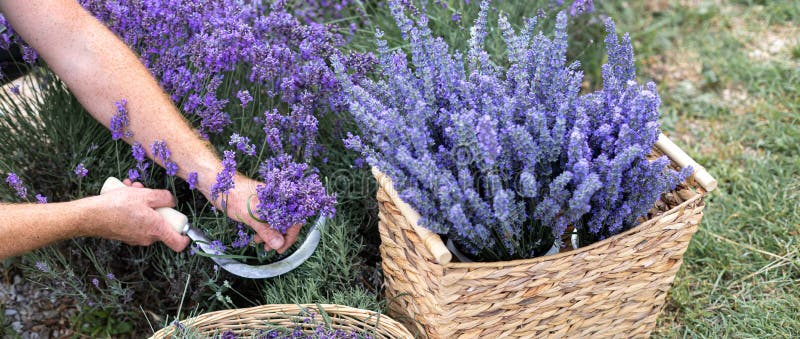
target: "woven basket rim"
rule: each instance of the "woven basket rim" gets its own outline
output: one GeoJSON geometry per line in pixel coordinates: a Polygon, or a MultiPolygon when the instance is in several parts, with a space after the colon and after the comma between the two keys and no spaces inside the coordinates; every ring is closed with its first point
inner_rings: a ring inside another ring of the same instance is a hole
{"type": "MultiPolygon", "coordinates": [[[[336,319],[338,314],[344,318],[351,318],[356,317],[368,327],[372,327],[398,337],[405,338],[414,338],[406,327],[386,314],[374,311],[336,304],[266,304],[252,307],[221,310],[204,313],[182,320],[181,324],[187,328],[195,326],[202,327],[220,325],[216,330],[226,330],[227,322],[237,320],[236,324],[247,323],[246,317],[250,320],[263,321],[257,319],[267,319],[266,315],[284,317],[288,319],[298,316],[299,312],[306,310],[317,310],[321,309],[331,317],[336,319]]],[[[170,337],[173,333],[172,325],[168,325],[153,334],[150,338],[159,338],[170,337]]]]}
{"type": "MultiPolygon", "coordinates": [[[[694,195],[680,204],[649,219],[644,221],[625,231],[605,239],[596,242],[590,245],[569,251],[555,254],[524,259],[520,259],[505,261],[483,262],[451,262],[444,264],[434,262],[433,264],[446,268],[498,268],[512,266],[536,264],[538,263],[558,260],[567,256],[578,255],[604,245],[609,242],[615,241],[620,238],[631,236],[656,225],[656,221],[663,216],[670,215],[686,208],[689,204],[694,203],[702,199],[708,192],[697,183],[692,180],[687,180],[682,183],[691,188],[694,195]]],[[[383,188],[392,184],[391,179],[387,182],[378,179],[378,185],[383,188]]],[[[399,196],[390,198],[406,203],[399,196]]],[[[668,192],[676,192],[677,189],[668,192]]]]}

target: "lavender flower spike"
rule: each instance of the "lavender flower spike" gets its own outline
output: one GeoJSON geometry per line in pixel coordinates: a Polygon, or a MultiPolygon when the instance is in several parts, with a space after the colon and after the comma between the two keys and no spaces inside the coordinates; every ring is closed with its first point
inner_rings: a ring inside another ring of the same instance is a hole
{"type": "Polygon", "coordinates": [[[236,168],[235,151],[225,151],[222,163],[223,167],[220,173],[217,174],[216,181],[211,188],[211,200],[216,201],[219,196],[228,194],[230,190],[236,187],[233,180],[236,173],[236,168]]]}
{"type": "Polygon", "coordinates": [[[15,190],[17,196],[24,199],[27,197],[27,188],[23,184],[21,180],[16,173],[9,173],[5,180],[10,187],[15,190]]]}
{"type": "Polygon", "coordinates": [[[75,175],[79,178],[83,178],[87,176],[88,174],[88,169],[86,169],[83,163],[79,163],[74,169],[74,171],[75,175]]]}

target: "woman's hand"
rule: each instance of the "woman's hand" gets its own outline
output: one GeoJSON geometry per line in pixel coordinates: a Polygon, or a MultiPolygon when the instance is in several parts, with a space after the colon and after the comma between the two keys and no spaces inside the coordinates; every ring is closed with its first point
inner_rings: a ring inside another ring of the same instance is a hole
{"type": "Polygon", "coordinates": [[[154,209],[164,207],[175,207],[175,202],[173,196],[168,190],[146,189],[140,182],[132,183],[127,178],[123,183],[127,186],[111,190],[103,194],[85,199],[90,206],[89,210],[96,214],[95,223],[87,224],[86,235],[121,241],[130,245],[148,246],[157,241],[161,241],[176,252],[182,251],[190,242],[189,238],[176,232],[154,209]]]}
{"type": "MultiPolygon", "coordinates": [[[[228,216],[235,220],[246,224],[258,233],[255,238],[256,243],[264,242],[266,251],[274,249],[279,253],[285,252],[296,240],[303,224],[298,224],[288,229],[285,236],[273,229],[267,224],[254,219],[250,215],[248,208],[248,203],[251,211],[255,211],[258,201],[256,197],[256,187],[258,182],[254,180],[238,174],[234,180],[235,184],[235,188],[230,191],[227,200],[227,210],[228,216]]],[[[217,207],[220,208],[219,203],[222,199],[218,199],[217,207]]]]}

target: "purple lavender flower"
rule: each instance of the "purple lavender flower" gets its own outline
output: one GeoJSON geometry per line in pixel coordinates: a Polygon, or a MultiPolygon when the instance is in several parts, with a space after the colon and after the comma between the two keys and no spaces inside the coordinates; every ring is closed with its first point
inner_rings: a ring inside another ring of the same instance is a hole
{"type": "Polygon", "coordinates": [[[253,99],[248,90],[242,90],[238,92],[237,93],[237,97],[240,101],[242,108],[246,107],[249,103],[253,101],[253,99]]]}
{"type": "Polygon", "coordinates": [[[128,138],[133,136],[133,133],[126,128],[129,126],[129,119],[126,108],[127,102],[125,99],[123,99],[114,103],[116,108],[117,113],[111,118],[110,124],[110,128],[112,132],[112,139],[117,140],[123,138],[128,138]]]}
{"type": "Polygon", "coordinates": [[[187,177],[187,182],[189,186],[190,190],[194,190],[197,188],[198,182],[198,173],[196,172],[190,172],[187,177]]]}
{"type": "Polygon", "coordinates": [[[140,177],[138,170],[132,168],[128,170],[128,179],[132,182],[133,182],[137,181],[140,177]]]}
{"type": "Polygon", "coordinates": [[[48,202],[48,198],[45,196],[40,194],[36,194],[35,197],[37,200],[37,204],[47,204],[48,202]]]}
{"type": "Polygon", "coordinates": [[[11,85],[10,84],[9,89],[11,93],[16,95],[20,95],[20,86],[18,85],[11,85]]]}
{"type": "Polygon", "coordinates": [[[24,199],[27,197],[27,188],[23,184],[23,183],[16,173],[9,173],[5,180],[10,187],[15,190],[17,196],[24,199]]]}
{"type": "Polygon", "coordinates": [[[88,174],[88,169],[86,169],[83,163],[79,163],[74,169],[74,171],[75,175],[79,178],[83,178],[87,176],[88,174]]]}
{"type": "Polygon", "coordinates": [[[593,0],[575,0],[570,7],[569,14],[572,16],[576,16],[585,13],[589,13],[593,12],[594,8],[593,0]]]}
{"type": "Polygon", "coordinates": [[[112,273],[107,273],[106,276],[107,279],[110,280],[115,280],[116,278],[114,274],[112,273]]]}
{"type": "Polygon", "coordinates": [[[256,154],[255,146],[250,143],[250,137],[241,136],[235,133],[230,137],[229,145],[234,145],[240,151],[247,155],[251,156],[255,156],[256,154]]]}
{"type": "Polygon", "coordinates": [[[229,191],[235,187],[233,179],[236,173],[236,168],[235,151],[225,151],[222,163],[223,167],[220,173],[217,174],[216,181],[211,187],[211,200],[215,202],[220,195],[227,195],[229,191]]]}
{"type": "Polygon", "coordinates": [[[146,158],[146,153],[144,148],[139,142],[135,142],[132,146],[132,154],[134,158],[137,162],[144,162],[146,158]]]}
{"type": "Polygon", "coordinates": [[[91,281],[93,285],[97,288],[99,288],[99,280],[97,278],[93,278],[91,281]]]}
{"type": "Polygon", "coordinates": [[[40,270],[38,271],[44,272],[46,273],[50,271],[50,269],[47,264],[41,261],[37,261],[35,264],[36,269],[40,270]]]}
{"type": "Polygon", "coordinates": [[[163,161],[163,165],[166,171],[167,175],[171,176],[175,176],[179,170],[178,165],[170,160],[171,154],[167,146],[165,141],[161,140],[157,140],[151,145],[151,149],[155,157],[163,161]]]}
{"type": "Polygon", "coordinates": [[[256,187],[258,202],[255,213],[262,220],[283,234],[293,225],[304,223],[307,218],[317,215],[332,217],[335,212],[335,196],[327,194],[316,173],[305,173],[309,169],[307,164],[293,162],[289,155],[281,155],[263,162],[259,171],[264,183],[256,187]]]}
{"type": "Polygon", "coordinates": [[[148,176],[148,169],[150,164],[146,159],[146,152],[143,146],[139,142],[135,142],[131,147],[132,155],[137,162],[136,169],[130,169],[128,173],[130,179],[134,181],[141,178],[141,179],[146,180],[148,176]]]}
{"type": "Polygon", "coordinates": [[[240,222],[237,226],[237,237],[231,245],[234,248],[243,248],[247,246],[250,242],[251,238],[244,229],[241,223],[240,222]]]}
{"type": "Polygon", "coordinates": [[[227,249],[227,247],[219,240],[213,240],[209,245],[216,255],[223,255],[227,249]]]}

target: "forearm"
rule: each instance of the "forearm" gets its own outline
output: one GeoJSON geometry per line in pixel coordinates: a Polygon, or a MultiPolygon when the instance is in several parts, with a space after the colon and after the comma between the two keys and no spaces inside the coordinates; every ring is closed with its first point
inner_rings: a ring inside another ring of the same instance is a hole
{"type": "Polygon", "coordinates": [[[92,229],[96,223],[97,212],[89,199],[83,199],[70,202],[43,204],[0,204],[0,259],[18,255],[59,241],[71,238],[90,235],[92,229]]]}
{"type": "MultiPolygon", "coordinates": [[[[197,172],[201,191],[207,196],[216,174],[221,168],[221,163],[215,153],[186,122],[156,81],[129,48],[100,22],[96,20],[74,1],[3,1],[2,8],[7,18],[23,38],[31,45],[66,84],[92,116],[108,127],[111,118],[116,112],[113,103],[125,98],[130,122],[129,128],[134,137],[125,139],[128,143],[138,142],[145,146],[149,158],[154,158],[150,145],[157,140],[164,140],[172,154],[170,160],[179,165],[178,176],[186,178],[189,172],[197,172]]],[[[162,165],[161,159],[153,159],[162,165]]]]}

